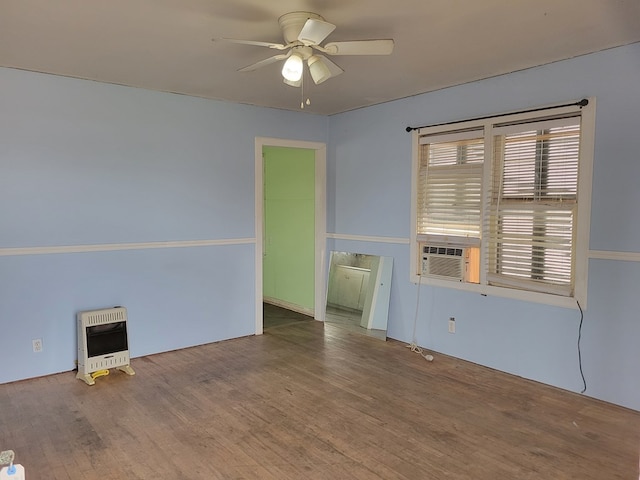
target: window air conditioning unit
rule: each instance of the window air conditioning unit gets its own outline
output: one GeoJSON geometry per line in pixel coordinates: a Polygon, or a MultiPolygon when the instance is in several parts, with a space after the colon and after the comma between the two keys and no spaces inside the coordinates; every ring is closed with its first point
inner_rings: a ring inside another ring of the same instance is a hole
{"type": "Polygon", "coordinates": [[[420,273],[423,276],[470,283],[479,283],[479,248],[475,247],[456,247],[439,245],[420,244],[421,258],[420,273]]]}

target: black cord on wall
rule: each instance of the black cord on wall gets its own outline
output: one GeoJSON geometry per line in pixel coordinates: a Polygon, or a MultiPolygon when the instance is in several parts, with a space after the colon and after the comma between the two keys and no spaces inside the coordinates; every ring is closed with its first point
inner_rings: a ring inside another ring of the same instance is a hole
{"type": "Polygon", "coordinates": [[[581,332],[584,318],[584,314],[579,302],[576,300],[578,307],[580,311],[580,318],[578,334],[578,340],[577,344],[578,352],[579,367],[581,376],[583,383],[583,390],[579,393],[583,394],[587,388],[585,377],[583,372],[581,354],[581,332]]]}

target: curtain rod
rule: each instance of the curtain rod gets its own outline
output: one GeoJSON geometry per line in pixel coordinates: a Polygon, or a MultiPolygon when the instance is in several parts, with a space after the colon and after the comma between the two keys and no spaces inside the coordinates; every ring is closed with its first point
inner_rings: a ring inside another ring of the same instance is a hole
{"type": "Polygon", "coordinates": [[[585,98],[577,102],[567,104],[524,110],[513,112],[506,114],[498,114],[474,118],[472,119],[462,120],[422,126],[418,127],[412,127],[410,126],[406,127],[406,132],[410,132],[424,128],[431,127],[450,125],[471,121],[489,119],[498,117],[502,117],[506,115],[512,115],[525,113],[529,113],[553,109],[572,106],[578,106],[583,107],[588,105],[589,101],[585,98]]]}

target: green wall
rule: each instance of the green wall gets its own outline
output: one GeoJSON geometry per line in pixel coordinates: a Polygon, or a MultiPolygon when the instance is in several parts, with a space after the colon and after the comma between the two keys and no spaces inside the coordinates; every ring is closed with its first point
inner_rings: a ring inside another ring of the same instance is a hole
{"type": "Polygon", "coordinates": [[[315,202],[315,152],[311,150],[279,147],[263,147],[264,169],[264,225],[263,292],[264,297],[301,307],[306,310],[314,310],[315,202]]]}

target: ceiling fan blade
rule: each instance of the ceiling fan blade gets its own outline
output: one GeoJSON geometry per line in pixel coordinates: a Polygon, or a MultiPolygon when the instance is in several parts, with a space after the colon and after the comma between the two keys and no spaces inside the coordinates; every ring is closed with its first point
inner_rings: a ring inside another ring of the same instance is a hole
{"type": "Polygon", "coordinates": [[[222,41],[232,43],[248,45],[259,46],[266,47],[274,49],[283,50],[287,48],[287,46],[282,44],[273,43],[257,41],[246,40],[226,38],[214,38],[213,41],[222,41]]]}
{"type": "Polygon", "coordinates": [[[322,51],[330,55],[388,55],[392,53],[394,46],[394,41],[391,39],[381,39],[377,40],[348,41],[344,42],[334,42],[326,44],[322,51]]]}
{"type": "Polygon", "coordinates": [[[322,42],[336,27],[335,25],[318,19],[308,18],[298,36],[298,40],[305,45],[316,45],[322,42]]]}
{"type": "Polygon", "coordinates": [[[291,51],[287,52],[289,53],[276,55],[260,61],[242,68],[237,71],[242,72],[246,72],[253,71],[260,68],[271,64],[287,58],[291,55],[291,51]]]}

